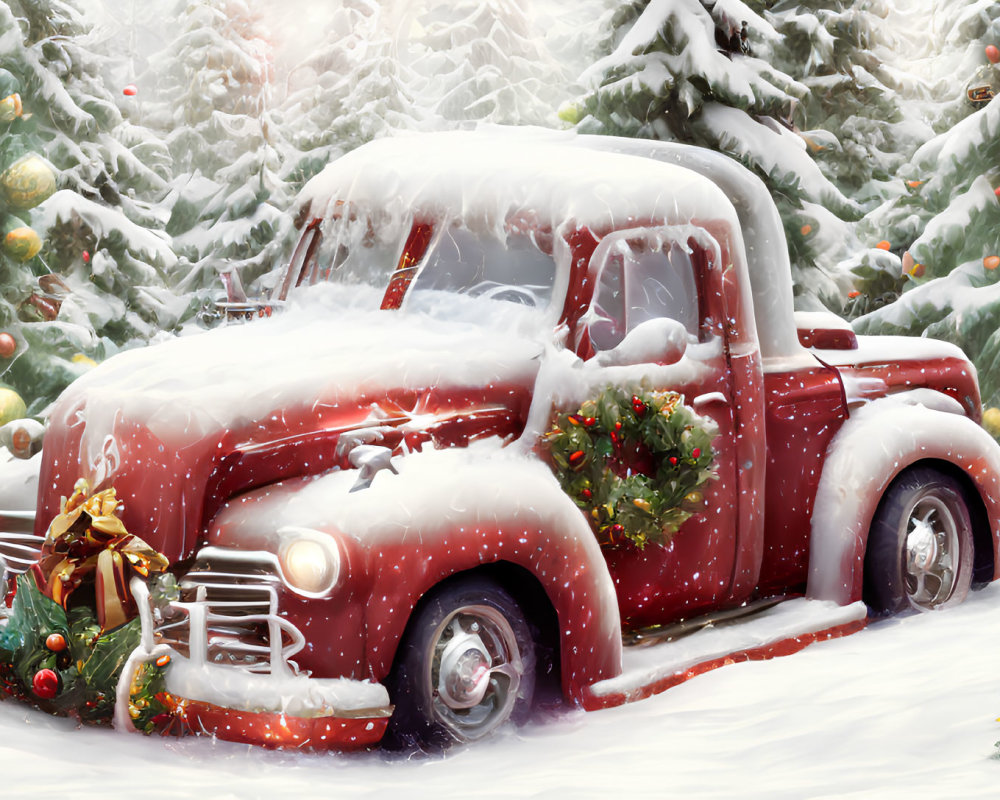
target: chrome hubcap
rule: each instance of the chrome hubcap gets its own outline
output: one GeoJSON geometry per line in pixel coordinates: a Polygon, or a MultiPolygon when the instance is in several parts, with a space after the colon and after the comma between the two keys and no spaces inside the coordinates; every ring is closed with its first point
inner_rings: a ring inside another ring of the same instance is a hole
{"type": "Polygon", "coordinates": [[[913,605],[923,608],[933,608],[947,601],[954,589],[956,574],[956,559],[959,549],[959,536],[955,520],[947,504],[935,494],[928,494],[918,499],[911,510],[906,522],[906,533],[904,553],[904,574],[907,596],[913,605]]]}
{"type": "Polygon", "coordinates": [[[436,717],[462,740],[477,739],[489,733],[508,719],[514,707],[523,670],[523,666],[513,629],[503,615],[490,606],[469,606],[456,610],[438,627],[432,640],[430,685],[432,689],[432,704],[436,717]]]}

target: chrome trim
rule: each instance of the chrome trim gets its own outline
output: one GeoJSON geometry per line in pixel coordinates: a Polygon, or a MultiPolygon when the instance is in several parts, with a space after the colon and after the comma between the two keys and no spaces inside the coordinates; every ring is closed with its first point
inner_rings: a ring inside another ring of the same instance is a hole
{"type": "Polygon", "coordinates": [[[33,511],[16,511],[0,510],[0,556],[6,563],[9,575],[18,575],[27,571],[38,559],[46,537],[37,535],[33,532],[35,515],[33,511]]]}
{"type": "Polygon", "coordinates": [[[152,603],[148,621],[143,617],[144,632],[147,625],[151,626],[152,644],[165,644],[188,657],[194,663],[237,668],[249,672],[285,677],[297,674],[298,668],[291,658],[305,647],[305,638],[295,626],[278,614],[278,588],[283,580],[275,573],[278,569],[277,559],[273,554],[206,548],[198,553],[196,567],[184,575],[179,585],[181,598],[156,605],[152,603]],[[209,565],[199,568],[197,563],[209,565]]]}

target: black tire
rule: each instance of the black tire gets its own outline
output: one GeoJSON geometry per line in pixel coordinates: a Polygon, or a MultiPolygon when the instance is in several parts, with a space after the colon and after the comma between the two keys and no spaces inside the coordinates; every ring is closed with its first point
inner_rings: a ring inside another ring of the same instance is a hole
{"type": "Polygon", "coordinates": [[[535,686],[536,646],[523,612],[508,592],[497,582],[481,577],[462,579],[445,586],[421,603],[408,627],[387,684],[395,709],[389,723],[386,742],[389,747],[436,749],[483,738],[509,721],[523,722],[530,713],[535,686]]]}
{"type": "Polygon", "coordinates": [[[864,600],[874,614],[892,614],[907,610],[928,611],[963,602],[970,590],[973,572],[973,530],[965,492],[958,480],[929,467],[915,467],[901,474],[890,486],[880,503],[871,526],[865,559],[864,600]]]}

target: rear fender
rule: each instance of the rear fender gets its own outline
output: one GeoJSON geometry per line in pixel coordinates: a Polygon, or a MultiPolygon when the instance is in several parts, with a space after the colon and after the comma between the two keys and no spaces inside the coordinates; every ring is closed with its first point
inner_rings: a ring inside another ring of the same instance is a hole
{"type": "Polygon", "coordinates": [[[959,404],[935,400],[936,392],[916,392],[880,398],[853,412],[830,443],[818,487],[811,528],[808,596],[845,604],[861,600],[865,553],[869,529],[878,504],[891,481],[900,473],[918,462],[932,460],[949,464],[964,474],[982,501],[989,527],[995,579],[996,575],[998,531],[1000,527],[1000,445],[973,420],[951,411],[959,404]]]}

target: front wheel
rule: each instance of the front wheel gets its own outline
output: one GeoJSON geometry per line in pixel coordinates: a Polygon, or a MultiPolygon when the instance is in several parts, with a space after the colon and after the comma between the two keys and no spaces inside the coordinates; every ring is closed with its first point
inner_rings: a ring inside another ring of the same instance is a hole
{"type": "Polygon", "coordinates": [[[927,611],[962,602],[970,591],[973,569],[973,531],[964,488],[953,478],[932,468],[918,467],[906,471],[891,484],[879,506],[871,527],[865,561],[864,600],[875,613],[896,613],[910,608],[927,611]]]}
{"type": "Polygon", "coordinates": [[[390,744],[438,747],[482,739],[509,720],[522,721],[530,710],[534,691],[536,654],[533,637],[521,609],[505,589],[492,580],[480,578],[459,581],[433,594],[416,614],[404,638],[388,685],[395,710],[389,724],[388,736],[390,744]]]}

